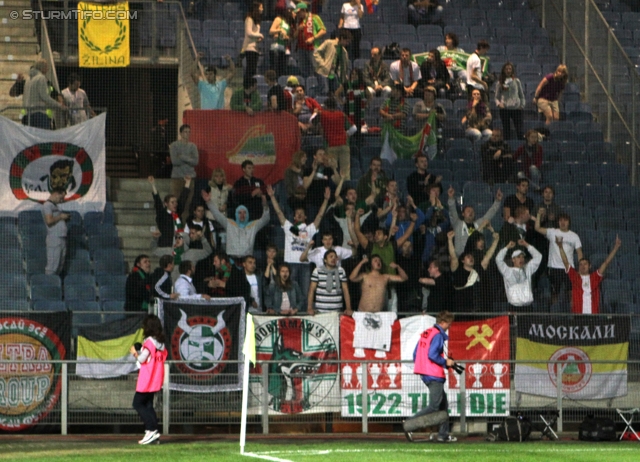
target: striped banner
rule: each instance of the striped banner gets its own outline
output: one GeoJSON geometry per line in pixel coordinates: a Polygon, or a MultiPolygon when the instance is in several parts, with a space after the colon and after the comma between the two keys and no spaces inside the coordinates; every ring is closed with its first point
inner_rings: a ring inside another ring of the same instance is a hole
{"type": "Polygon", "coordinates": [[[627,395],[627,364],[629,345],[630,317],[610,317],[593,315],[569,317],[551,316],[542,317],[518,317],[518,334],[516,346],[516,364],[515,377],[516,391],[537,395],[553,397],[557,396],[557,379],[559,371],[562,371],[562,389],[563,395],[572,399],[605,399],[627,395]],[[557,364],[547,363],[525,363],[529,360],[561,361],[557,364]],[[620,364],[606,363],[591,363],[590,360],[607,361],[626,361],[620,364]]]}

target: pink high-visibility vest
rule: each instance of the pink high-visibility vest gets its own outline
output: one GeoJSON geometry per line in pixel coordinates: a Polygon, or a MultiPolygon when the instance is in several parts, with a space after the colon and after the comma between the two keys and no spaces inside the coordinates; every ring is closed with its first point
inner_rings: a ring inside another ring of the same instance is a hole
{"type": "Polygon", "coordinates": [[[168,354],[167,349],[157,350],[153,341],[149,338],[144,342],[143,347],[149,350],[150,354],[147,360],[141,364],[136,389],[136,391],[145,393],[156,392],[162,389],[164,378],[164,364],[168,354]]]}
{"type": "MultiPolygon", "coordinates": [[[[422,333],[418,343],[414,367],[414,374],[426,375],[432,377],[445,378],[444,368],[430,360],[428,354],[433,338],[441,332],[435,326],[428,329],[422,333]]],[[[444,352],[442,355],[444,359],[444,352]]]]}

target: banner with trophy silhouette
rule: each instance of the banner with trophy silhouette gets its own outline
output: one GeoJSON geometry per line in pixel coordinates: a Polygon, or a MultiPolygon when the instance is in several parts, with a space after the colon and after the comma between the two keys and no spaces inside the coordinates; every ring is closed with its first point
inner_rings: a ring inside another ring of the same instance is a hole
{"type": "Polygon", "coordinates": [[[413,374],[413,353],[421,333],[435,324],[435,317],[423,315],[414,316],[390,323],[388,317],[394,317],[395,313],[365,313],[360,317],[342,316],[340,323],[340,357],[343,362],[341,366],[342,416],[347,417],[362,416],[362,399],[363,361],[367,361],[366,365],[368,415],[372,417],[399,416],[411,416],[426,405],[428,392],[418,375],[413,374]],[[358,338],[360,329],[366,332],[366,338],[390,338],[390,342],[383,341],[370,346],[378,348],[367,348],[358,338]],[[381,332],[387,329],[391,332],[381,332]]]}
{"type": "MultiPolygon", "coordinates": [[[[509,319],[507,315],[493,318],[481,319],[470,321],[454,321],[449,332],[449,356],[454,359],[467,361],[466,368],[467,416],[489,416],[508,415],[509,411],[510,387],[510,365],[508,361],[510,357],[510,342],[509,319]],[[474,361],[497,361],[492,363],[472,362],[474,361]]],[[[449,368],[447,382],[450,390],[458,391],[460,387],[459,376],[449,368]]],[[[457,402],[458,406],[452,406],[452,415],[459,415],[460,411],[459,406],[460,401],[449,393],[450,403],[457,402]]]]}
{"type": "Polygon", "coordinates": [[[268,411],[270,415],[301,414],[332,412],[339,400],[338,372],[339,344],[339,313],[325,313],[312,316],[298,317],[254,316],[256,353],[258,361],[275,361],[267,365],[259,362],[251,371],[249,379],[251,391],[248,414],[261,414],[263,410],[263,402],[268,401],[268,411]],[[265,373],[265,366],[268,383],[264,387],[265,373]]]}
{"type": "Polygon", "coordinates": [[[562,392],[564,396],[573,399],[606,399],[627,395],[627,366],[631,320],[629,316],[616,316],[590,315],[566,317],[545,315],[546,316],[519,316],[516,349],[515,390],[520,392],[543,396],[557,397],[557,377],[562,371],[562,392]],[[548,361],[560,361],[553,363],[525,363],[529,360],[548,361]],[[617,361],[620,363],[590,362],[591,361],[617,361]]]}
{"type": "Polygon", "coordinates": [[[182,361],[171,365],[171,373],[170,390],[204,393],[238,390],[242,389],[242,377],[243,369],[237,362],[243,360],[242,350],[245,331],[245,303],[243,297],[236,298],[215,298],[209,301],[193,300],[160,300],[158,306],[158,315],[163,322],[169,356],[168,360],[182,361]]]}

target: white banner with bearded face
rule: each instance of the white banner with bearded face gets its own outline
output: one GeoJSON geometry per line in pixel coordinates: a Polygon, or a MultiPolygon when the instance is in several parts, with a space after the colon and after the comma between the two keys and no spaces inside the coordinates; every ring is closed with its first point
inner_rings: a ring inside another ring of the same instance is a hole
{"type": "Polygon", "coordinates": [[[80,124],[60,130],[45,130],[21,125],[6,118],[0,116],[0,215],[15,215],[24,210],[39,210],[42,203],[46,201],[54,188],[64,188],[67,192],[63,207],[64,211],[76,211],[83,214],[89,211],[102,211],[106,202],[105,141],[106,113],[98,116],[80,124]]]}

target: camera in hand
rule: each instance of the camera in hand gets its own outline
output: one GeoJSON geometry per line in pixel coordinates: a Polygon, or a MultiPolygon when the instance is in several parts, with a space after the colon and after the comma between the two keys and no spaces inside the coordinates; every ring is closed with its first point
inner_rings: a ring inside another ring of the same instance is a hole
{"type": "Polygon", "coordinates": [[[140,354],[142,348],[142,344],[139,342],[137,342],[133,345],[137,353],[140,354]]]}
{"type": "Polygon", "coordinates": [[[460,364],[455,363],[451,368],[458,374],[461,375],[464,371],[464,366],[460,364]]]}

